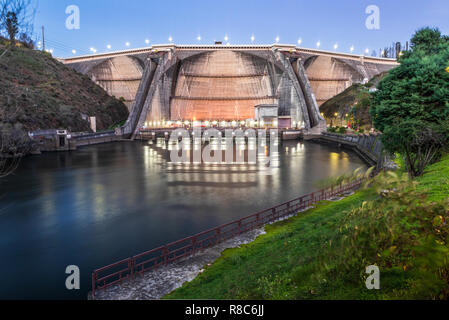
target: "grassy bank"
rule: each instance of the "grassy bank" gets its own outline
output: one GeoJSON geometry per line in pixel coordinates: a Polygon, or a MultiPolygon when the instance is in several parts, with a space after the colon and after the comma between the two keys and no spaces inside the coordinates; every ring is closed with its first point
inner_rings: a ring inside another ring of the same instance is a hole
{"type": "Polygon", "coordinates": [[[446,299],[449,295],[449,265],[448,226],[446,222],[448,218],[449,174],[449,155],[429,168],[424,176],[416,181],[409,181],[406,175],[382,175],[368,188],[338,202],[326,202],[309,211],[289,220],[266,227],[267,234],[260,237],[254,242],[241,248],[225,251],[220,259],[194,280],[167,296],[166,299],[446,299]],[[367,290],[365,284],[365,268],[370,265],[378,265],[381,272],[381,290],[367,290]]]}

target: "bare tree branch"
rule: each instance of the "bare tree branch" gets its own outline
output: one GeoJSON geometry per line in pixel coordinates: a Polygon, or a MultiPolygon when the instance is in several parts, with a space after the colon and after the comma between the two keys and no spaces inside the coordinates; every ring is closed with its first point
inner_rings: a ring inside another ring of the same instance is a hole
{"type": "Polygon", "coordinates": [[[18,35],[24,34],[32,37],[34,26],[34,20],[37,8],[37,0],[0,0],[0,31],[2,34],[6,34],[6,24],[8,13],[13,13],[17,17],[18,23],[18,35]]]}
{"type": "Polygon", "coordinates": [[[18,108],[17,103],[15,108],[7,108],[4,106],[0,107],[0,179],[9,175],[17,168],[22,157],[30,152],[32,148],[32,142],[27,133],[22,127],[23,126],[17,124],[13,125],[14,119],[17,113],[18,108]]]}

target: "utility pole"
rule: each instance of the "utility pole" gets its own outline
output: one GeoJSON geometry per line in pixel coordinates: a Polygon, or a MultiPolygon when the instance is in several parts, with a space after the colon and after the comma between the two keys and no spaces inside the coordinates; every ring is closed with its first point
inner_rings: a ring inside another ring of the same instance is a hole
{"type": "Polygon", "coordinates": [[[45,35],[44,26],[42,26],[42,39],[43,47],[43,51],[45,51],[45,35]]]}

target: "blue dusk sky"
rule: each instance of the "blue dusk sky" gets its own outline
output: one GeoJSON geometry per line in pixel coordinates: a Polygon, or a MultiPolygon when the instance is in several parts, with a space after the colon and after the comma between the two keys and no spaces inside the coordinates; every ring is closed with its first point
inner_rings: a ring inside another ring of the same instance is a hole
{"type": "Polygon", "coordinates": [[[319,40],[322,50],[334,50],[334,45],[338,44],[337,51],[348,52],[354,45],[354,53],[361,54],[367,49],[378,51],[396,41],[406,42],[418,28],[425,26],[439,27],[444,34],[449,34],[449,0],[428,0],[424,1],[412,0],[282,0],[173,0],[169,1],[137,0],[38,0],[38,7],[35,21],[34,36],[37,41],[41,40],[41,26],[45,26],[45,33],[48,49],[53,49],[55,56],[65,57],[73,55],[72,50],[76,50],[76,55],[88,54],[91,47],[95,48],[98,53],[108,51],[107,46],[111,45],[111,50],[146,47],[145,39],[150,40],[150,44],[167,44],[170,36],[175,44],[211,44],[216,40],[224,41],[226,34],[231,44],[249,44],[254,34],[254,44],[272,44],[278,36],[279,42],[285,44],[297,44],[300,38],[302,47],[315,48],[319,40]],[[73,30],[66,29],[66,8],[71,5],[76,5],[80,12],[80,28],[73,30]],[[371,30],[366,27],[366,21],[369,15],[365,11],[369,5],[376,5],[380,12],[380,29],[371,30]]]}

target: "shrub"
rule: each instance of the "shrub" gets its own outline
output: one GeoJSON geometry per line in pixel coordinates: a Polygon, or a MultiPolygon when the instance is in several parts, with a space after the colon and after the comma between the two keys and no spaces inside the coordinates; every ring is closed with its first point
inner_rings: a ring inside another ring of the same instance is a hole
{"type": "MultiPolygon", "coordinates": [[[[419,192],[417,188],[418,183],[411,180],[407,174],[398,174],[391,172],[381,175],[375,179],[372,185],[380,200],[366,202],[360,207],[352,209],[340,226],[340,235],[330,242],[327,260],[335,260],[332,277],[357,280],[366,276],[362,273],[368,265],[377,265],[383,274],[383,286],[396,286],[394,296],[389,298],[406,296],[412,299],[447,299],[449,295],[448,287],[449,279],[449,249],[447,245],[449,234],[449,226],[447,222],[449,218],[449,200],[428,201],[425,193],[419,192]],[[402,287],[397,290],[396,284],[388,283],[387,278],[400,282],[402,287]]],[[[325,267],[321,267],[323,273],[328,272],[325,267]]]]}
{"type": "Polygon", "coordinates": [[[347,129],[343,127],[339,128],[338,127],[337,132],[340,134],[346,134],[347,129]]]}

